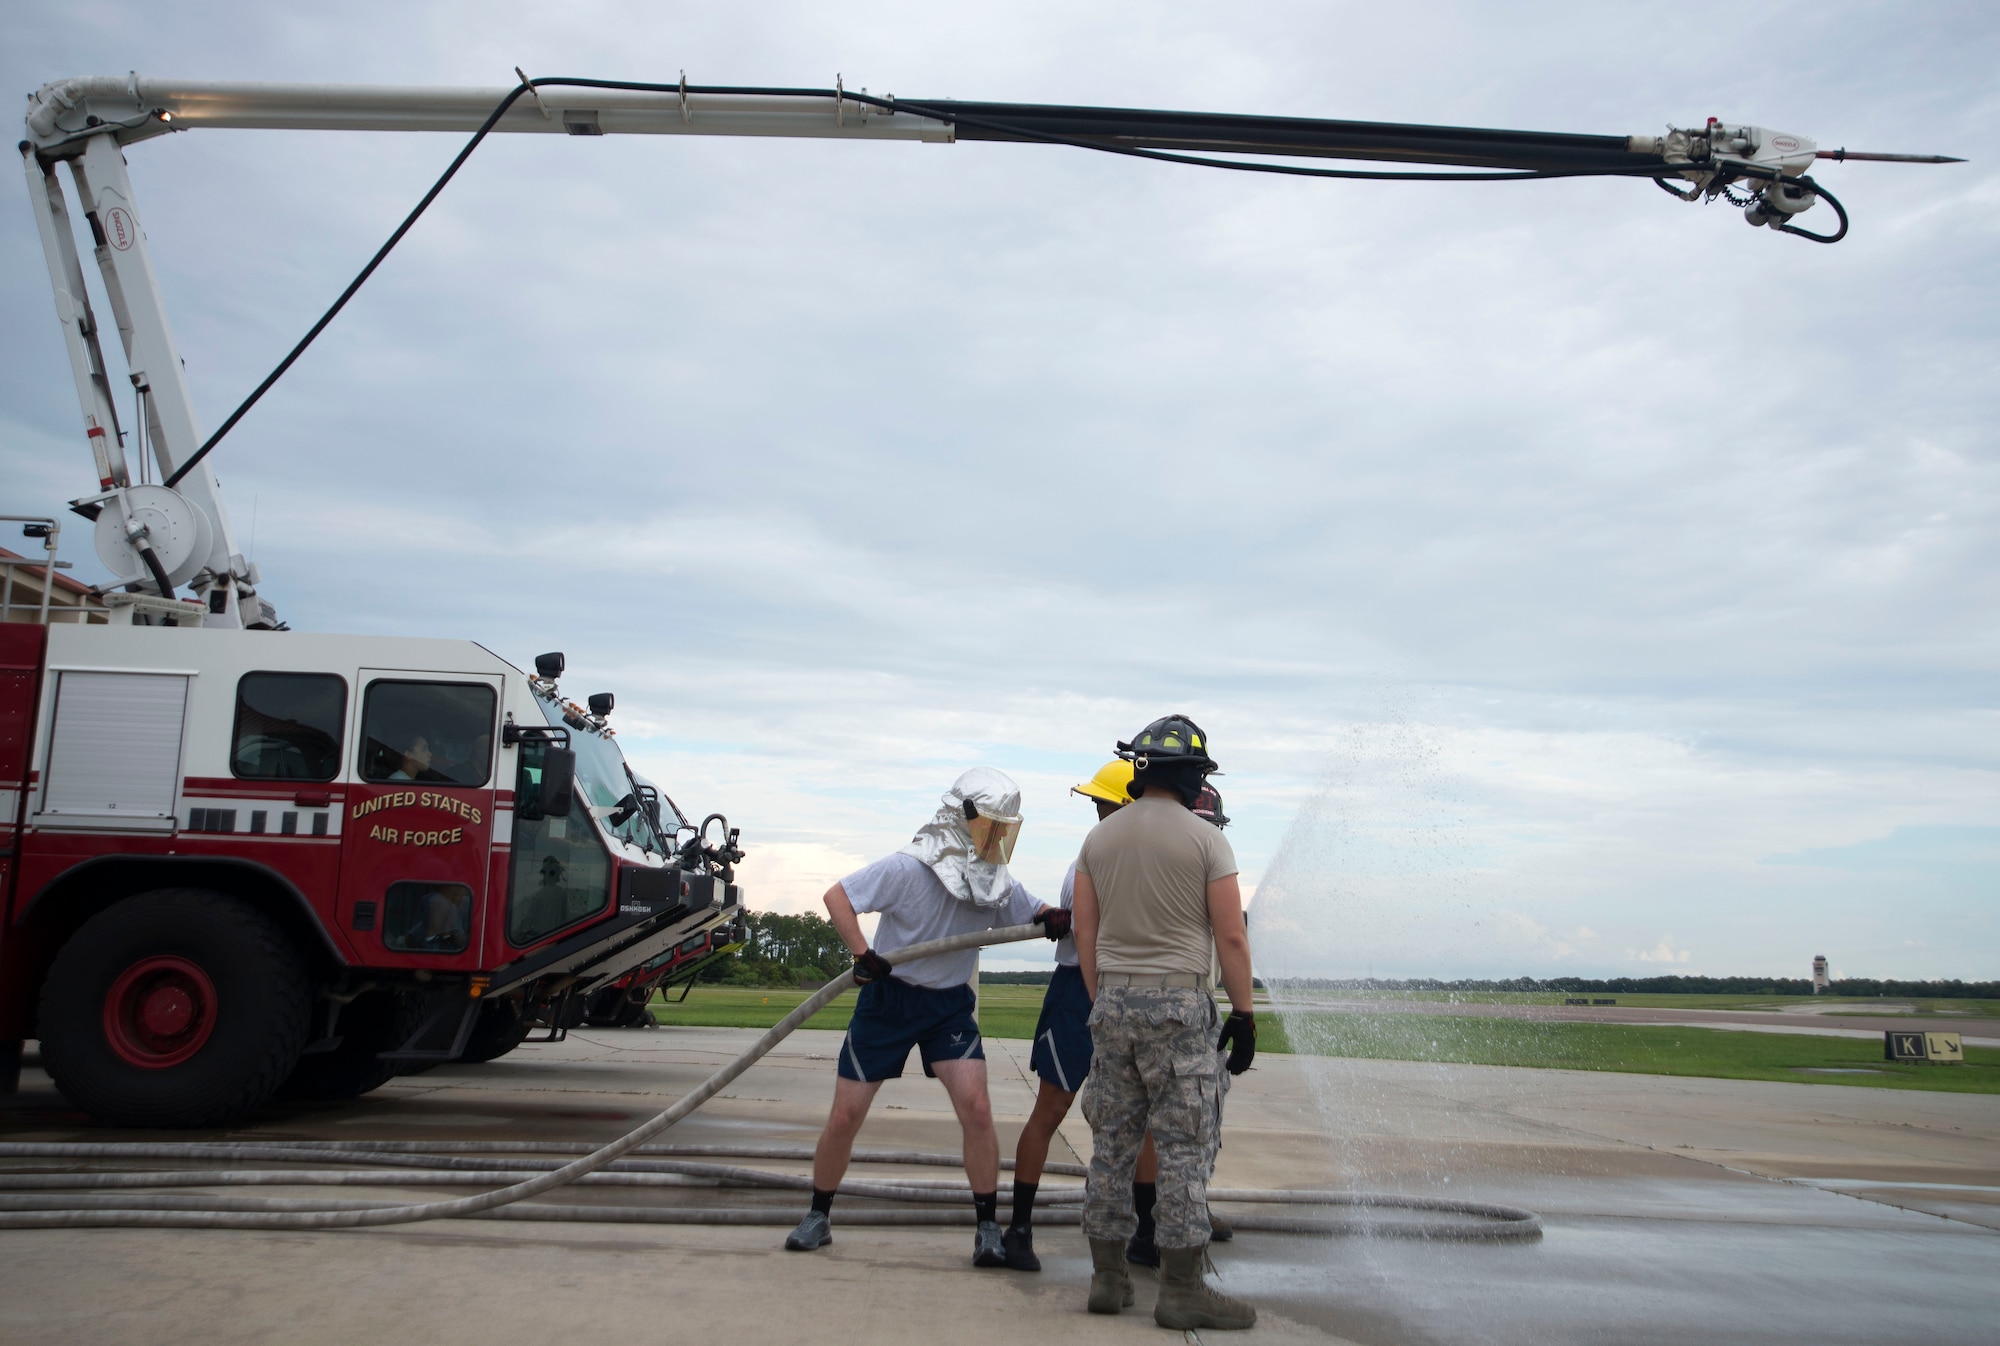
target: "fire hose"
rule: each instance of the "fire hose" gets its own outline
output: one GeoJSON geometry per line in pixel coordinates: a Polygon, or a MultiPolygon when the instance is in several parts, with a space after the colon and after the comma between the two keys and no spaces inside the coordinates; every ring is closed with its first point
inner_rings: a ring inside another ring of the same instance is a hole
{"type": "MultiPolygon", "coordinates": [[[[672,1208],[518,1203],[562,1186],[662,1187],[700,1183],[794,1190],[810,1189],[808,1177],[671,1156],[701,1155],[759,1159],[810,1159],[812,1151],[794,1147],[648,1144],[715,1096],[825,1006],[855,985],[851,969],[821,988],[689,1093],[633,1130],[572,1160],[475,1156],[573,1153],[582,1146],[541,1142],[263,1142],[120,1144],[0,1143],[0,1159],[149,1159],[296,1163],[342,1161],[368,1168],[208,1168],[150,1172],[0,1173],[0,1228],[176,1227],[291,1230],[365,1227],[464,1218],[688,1224],[789,1225],[796,1213],[777,1209],[672,1208]],[[135,1188],[243,1186],[443,1186],[498,1184],[498,1188],[455,1199],[402,1205],[363,1200],[112,1194],[135,1188]]],[[[1246,1214],[1231,1217],[1235,1227],[1252,1231],[1310,1233],[1370,1232],[1393,1236],[1464,1240],[1533,1238],[1540,1234],[1540,1217],[1516,1207],[1438,1198],[1286,1189],[1209,1189],[1213,1201],[1426,1212],[1475,1217],[1472,1221],[1394,1219],[1377,1221],[1246,1214]]],[[[839,1189],[850,1196],[959,1207],[953,1210],[850,1210],[840,1217],[848,1225],[939,1225],[971,1222],[966,1183],[902,1178],[894,1181],[849,1180],[839,1189]]],[[[891,963],[1043,936],[1040,926],[1028,923],[920,943],[887,955],[891,963]]],[[[1080,1224],[1083,1188],[1067,1187],[1038,1194],[1047,1224],[1080,1224]]],[[[956,1158],[912,1152],[860,1150],[853,1157],[860,1163],[956,1166],[956,1158]]],[[[1083,1176],[1081,1165],[1049,1164],[1050,1174],[1083,1176]]]]}

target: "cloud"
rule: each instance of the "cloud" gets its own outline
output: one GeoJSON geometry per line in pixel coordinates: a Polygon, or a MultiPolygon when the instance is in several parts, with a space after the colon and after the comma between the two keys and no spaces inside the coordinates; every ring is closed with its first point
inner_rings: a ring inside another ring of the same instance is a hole
{"type": "Polygon", "coordinates": [[[1649,950],[1628,950],[1628,957],[1640,962],[1668,964],[1686,964],[1692,955],[1688,949],[1675,950],[1672,946],[1673,942],[1671,935],[1663,935],[1655,946],[1649,950]]]}
{"type": "Polygon", "coordinates": [[[868,858],[821,843],[774,842],[760,845],[748,854],[737,870],[738,881],[757,896],[757,909],[781,914],[824,913],[821,897],[834,883],[868,863],[868,858]]]}
{"type": "Polygon", "coordinates": [[[1989,882],[2000,869],[2000,827],[1968,825],[1913,825],[1900,827],[1886,835],[1837,846],[1819,847],[1763,859],[1766,864],[1823,868],[1858,873],[1931,873],[1962,878],[1971,883],[1989,882]]]}

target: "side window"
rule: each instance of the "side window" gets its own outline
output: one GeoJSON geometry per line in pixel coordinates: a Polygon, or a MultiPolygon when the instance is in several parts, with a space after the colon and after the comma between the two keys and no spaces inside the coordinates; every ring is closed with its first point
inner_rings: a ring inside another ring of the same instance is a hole
{"type": "Polygon", "coordinates": [[[360,762],[361,779],[376,783],[414,781],[465,786],[483,786],[490,776],[496,695],[491,685],[479,684],[378,680],[369,684],[364,705],[360,762]]]}
{"type": "MultiPolygon", "coordinates": [[[[524,810],[516,813],[513,830],[507,933],[510,944],[523,947],[563,928],[604,911],[610,902],[611,861],[587,814],[580,807],[565,818],[532,817],[524,810]]],[[[545,742],[530,739],[520,744],[516,800],[537,797],[545,742]]]]}
{"type": "Polygon", "coordinates": [[[241,779],[332,780],[339,772],[341,739],[346,713],[346,681],[335,674],[252,672],[239,680],[230,755],[232,773],[241,779]]]}
{"type": "Polygon", "coordinates": [[[416,952],[462,952],[467,946],[473,896],[470,887],[456,883],[403,881],[389,884],[385,896],[382,929],[384,946],[392,950],[416,952]]]}

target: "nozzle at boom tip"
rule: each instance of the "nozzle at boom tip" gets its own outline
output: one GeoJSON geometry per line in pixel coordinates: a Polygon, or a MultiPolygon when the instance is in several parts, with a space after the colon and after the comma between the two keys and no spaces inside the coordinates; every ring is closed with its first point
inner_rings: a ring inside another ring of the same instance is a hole
{"type": "Polygon", "coordinates": [[[1844,148],[1833,150],[1818,150],[1816,158],[1838,161],[1848,160],[1932,164],[1957,163],[1968,162],[1964,159],[1950,156],[1850,151],[1844,148]]]}

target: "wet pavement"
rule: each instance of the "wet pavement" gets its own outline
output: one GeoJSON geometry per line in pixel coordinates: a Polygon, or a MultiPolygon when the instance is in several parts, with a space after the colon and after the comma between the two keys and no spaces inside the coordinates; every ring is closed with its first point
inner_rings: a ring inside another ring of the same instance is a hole
{"type": "MultiPolygon", "coordinates": [[[[1528,1243],[1419,1242],[1379,1236],[1318,1238],[1248,1233],[1214,1250],[1221,1285],[1261,1306],[1261,1325],[1237,1340],[1367,1343],[1995,1342],[2000,1330],[2000,1098],[1866,1088],[1268,1056],[1231,1091],[1219,1186],[1338,1187],[1502,1201],[1541,1211],[1546,1235],[1528,1243]]],[[[833,1246],[809,1256],[780,1251],[783,1229],[463,1222],[314,1234],[140,1230],[0,1232],[0,1338],[10,1343],[345,1342],[373,1339],[450,1343],[615,1333],[620,1341],[895,1342],[1028,1334],[1080,1342],[1179,1339],[1153,1326],[1143,1272],[1138,1311],[1106,1320],[1081,1311],[1089,1260],[1075,1228],[1042,1229],[1040,1276],[969,1268],[969,1230],[840,1227],[839,1214],[867,1203],[842,1197],[833,1246]]],[[[336,1108],[272,1108],[229,1138],[608,1140],[659,1109],[755,1036],[741,1029],[590,1030],[480,1066],[444,1066],[336,1108]]],[[[837,1034],[798,1033],[670,1137],[692,1143],[811,1143],[829,1097],[837,1034]]],[[[941,1090],[914,1069],[884,1088],[861,1144],[952,1153],[957,1135],[941,1090]]],[[[32,1069],[0,1113],[0,1139],[140,1140],[86,1126],[32,1069]]],[[[995,1109],[1007,1147],[1032,1098],[1024,1042],[989,1042],[995,1109]]],[[[1053,1158],[1087,1157],[1088,1129],[1073,1115],[1053,1158]]],[[[662,1202],[714,1200],[688,1188],[656,1194],[662,1202]]],[[[910,1176],[880,1166],[856,1176],[910,1176]]]]}

